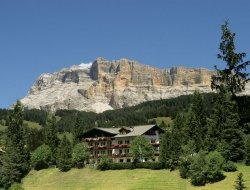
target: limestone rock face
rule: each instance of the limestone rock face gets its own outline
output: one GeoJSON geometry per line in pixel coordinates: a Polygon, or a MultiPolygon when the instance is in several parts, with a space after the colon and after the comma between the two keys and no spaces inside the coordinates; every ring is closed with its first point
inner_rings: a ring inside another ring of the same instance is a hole
{"type": "Polygon", "coordinates": [[[73,109],[87,111],[102,112],[106,110],[115,109],[135,105],[146,101],[170,98],[192,93],[197,89],[203,92],[211,92],[210,84],[211,82],[211,75],[215,72],[207,69],[201,69],[178,67],[173,67],[169,69],[160,69],[141,64],[135,61],[124,59],[109,61],[102,58],[97,58],[93,63],[76,65],[69,68],[65,68],[58,72],[51,74],[46,73],[41,75],[35,82],[31,88],[27,96],[21,100],[25,107],[30,108],[44,109],[50,111],[55,111],[59,109],[73,109]]]}

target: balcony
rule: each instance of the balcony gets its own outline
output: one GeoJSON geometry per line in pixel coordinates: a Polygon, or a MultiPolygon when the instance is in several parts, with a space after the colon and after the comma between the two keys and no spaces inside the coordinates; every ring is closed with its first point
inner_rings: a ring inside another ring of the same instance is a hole
{"type": "Polygon", "coordinates": [[[150,144],[155,147],[159,147],[160,145],[160,143],[159,142],[155,142],[150,144]]]}
{"type": "Polygon", "coordinates": [[[131,157],[131,154],[127,153],[128,154],[125,153],[121,153],[123,154],[112,154],[112,157],[116,158],[125,157],[131,157]]]}
{"type": "Polygon", "coordinates": [[[95,138],[86,138],[82,139],[86,142],[90,142],[101,141],[111,141],[111,137],[99,137],[95,138]]]}
{"type": "Polygon", "coordinates": [[[112,148],[116,149],[117,148],[129,148],[130,147],[129,144],[112,144],[112,148]]]}

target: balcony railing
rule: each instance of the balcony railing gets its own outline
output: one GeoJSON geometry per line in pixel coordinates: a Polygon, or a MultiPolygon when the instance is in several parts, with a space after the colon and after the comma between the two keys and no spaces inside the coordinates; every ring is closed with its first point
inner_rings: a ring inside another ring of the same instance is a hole
{"type": "Polygon", "coordinates": [[[131,154],[129,153],[124,153],[120,154],[112,154],[112,157],[116,158],[123,157],[131,157],[131,154]]]}
{"type": "Polygon", "coordinates": [[[117,148],[128,148],[131,146],[128,144],[112,144],[112,148],[116,149],[117,148]]]}
{"type": "Polygon", "coordinates": [[[159,142],[155,142],[150,144],[155,147],[159,147],[160,145],[160,143],[159,142]]]}
{"type": "Polygon", "coordinates": [[[110,141],[111,139],[111,137],[99,137],[95,138],[84,138],[83,140],[87,142],[101,141],[110,141]]]}

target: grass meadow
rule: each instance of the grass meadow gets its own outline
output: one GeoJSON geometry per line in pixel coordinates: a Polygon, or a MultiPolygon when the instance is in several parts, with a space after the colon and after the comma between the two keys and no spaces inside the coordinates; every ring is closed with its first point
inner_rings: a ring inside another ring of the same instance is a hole
{"type": "Polygon", "coordinates": [[[225,173],[226,177],[224,180],[213,184],[208,184],[205,186],[195,187],[190,184],[188,180],[182,179],[179,176],[179,171],[159,170],[138,169],[132,170],[125,170],[103,171],[98,171],[94,169],[90,168],[78,169],[73,169],[68,172],[61,172],[54,168],[38,171],[32,170],[27,177],[24,178],[23,183],[23,187],[27,190],[97,190],[165,190],[234,190],[234,183],[236,179],[239,172],[243,172],[245,183],[249,189],[250,187],[250,166],[247,167],[239,163],[237,172],[229,173],[225,173]]]}

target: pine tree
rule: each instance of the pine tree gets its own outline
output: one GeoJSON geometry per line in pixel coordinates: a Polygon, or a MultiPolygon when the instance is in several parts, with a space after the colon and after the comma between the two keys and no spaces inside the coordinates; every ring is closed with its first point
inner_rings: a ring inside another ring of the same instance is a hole
{"type": "Polygon", "coordinates": [[[73,132],[73,143],[74,145],[80,143],[81,141],[81,137],[83,130],[81,126],[81,122],[82,124],[81,119],[79,113],[76,118],[76,120],[73,130],[72,134],[73,132]]]}
{"type": "Polygon", "coordinates": [[[184,132],[186,135],[186,142],[190,141],[188,140],[193,140],[195,144],[195,148],[196,152],[199,152],[204,146],[204,140],[207,129],[206,128],[206,121],[204,105],[202,95],[197,91],[195,91],[193,97],[191,108],[187,117],[185,127],[184,132]]]}
{"type": "Polygon", "coordinates": [[[29,155],[25,147],[23,129],[22,124],[23,126],[23,107],[20,102],[18,100],[14,108],[9,117],[9,126],[7,130],[7,139],[5,153],[3,156],[2,165],[2,181],[5,188],[9,187],[12,183],[16,182],[20,182],[22,178],[23,177],[27,174],[30,168],[29,165],[29,155]]]}
{"type": "Polygon", "coordinates": [[[72,148],[70,142],[66,137],[66,135],[64,135],[63,138],[60,143],[58,147],[57,152],[56,166],[62,171],[67,171],[71,169],[72,165],[72,148]]]}
{"type": "Polygon", "coordinates": [[[46,126],[44,128],[44,143],[50,147],[52,152],[52,162],[56,161],[55,160],[56,154],[56,150],[58,146],[59,142],[59,140],[57,136],[56,123],[56,117],[54,115],[50,114],[49,114],[47,118],[46,126]]]}
{"type": "Polygon", "coordinates": [[[175,121],[174,119],[174,124],[172,130],[165,131],[165,132],[161,137],[160,156],[159,160],[160,158],[161,163],[165,164],[167,168],[174,169],[179,165],[181,153],[181,147],[183,139],[182,140],[183,135],[182,131],[183,123],[183,117],[178,114],[176,117],[175,121]]]}
{"type": "Polygon", "coordinates": [[[239,116],[237,112],[237,105],[235,101],[231,100],[231,96],[228,92],[226,88],[221,88],[220,92],[218,93],[217,98],[214,105],[214,109],[208,123],[208,137],[207,135],[208,149],[211,151],[216,149],[222,153],[226,160],[230,160],[235,161],[243,159],[244,151],[244,146],[243,135],[238,123],[239,123],[239,116]]]}
{"type": "Polygon", "coordinates": [[[245,148],[246,155],[245,164],[249,166],[250,166],[250,135],[248,135],[246,139],[246,150],[245,148]]]}
{"type": "Polygon", "coordinates": [[[238,190],[242,190],[247,189],[244,183],[245,182],[243,178],[243,174],[241,173],[239,173],[235,182],[235,189],[238,190]]]}
{"type": "Polygon", "coordinates": [[[221,42],[219,47],[220,51],[220,54],[218,54],[218,58],[226,62],[226,68],[222,70],[218,69],[216,65],[215,68],[217,70],[217,74],[212,77],[212,81],[211,85],[212,89],[221,89],[221,87],[225,86],[233,96],[237,93],[242,91],[245,87],[246,82],[249,81],[249,73],[245,72],[242,72],[242,70],[246,70],[246,66],[250,65],[250,61],[243,62],[243,60],[246,56],[246,53],[237,53],[235,52],[236,48],[234,43],[235,33],[231,32],[230,28],[229,30],[228,22],[224,22],[226,23],[221,26],[222,31],[221,42]]]}

